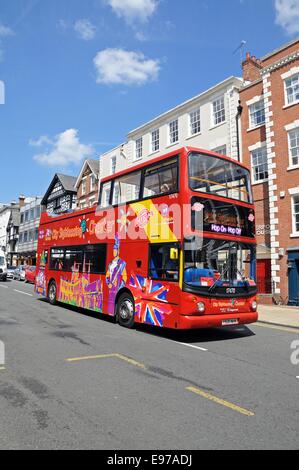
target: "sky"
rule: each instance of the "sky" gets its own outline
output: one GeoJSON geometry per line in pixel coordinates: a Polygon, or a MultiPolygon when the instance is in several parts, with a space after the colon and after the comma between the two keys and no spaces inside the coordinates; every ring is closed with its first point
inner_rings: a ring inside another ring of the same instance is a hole
{"type": "Polygon", "coordinates": [[[244,52],[249,51],[259,58],[299,35],[299,0],[54,0],[0,0],[0,202],[5,203],[18,199],[19,194],[27,196],[44,195],[56,171],[77,176],[85,158],[95,158],[125,141],[128,132],[163,112],[196,95],[232,75],[241,76],[241,52],[234,53],[242,41],[246,41],[244,52]]]}

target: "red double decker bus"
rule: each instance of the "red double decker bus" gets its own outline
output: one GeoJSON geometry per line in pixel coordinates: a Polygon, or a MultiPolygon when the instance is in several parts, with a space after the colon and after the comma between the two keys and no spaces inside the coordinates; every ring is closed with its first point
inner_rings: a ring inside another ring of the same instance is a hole
{"type": "Polygon", "coordinates": [[[103,179],[101,183],[98,207],[78,211],[57,216],[42,214],[39,234],[36,293],[49,298],[50,303],[60,302],[112,316],[124,327],[132,327],[135,322],[175,329],[188,329],[247,324],[257,321],[257,309],[255,217],[249,171],[246,167],[227,157],[208,151],[191,148],[184,148],[103,179]]]}

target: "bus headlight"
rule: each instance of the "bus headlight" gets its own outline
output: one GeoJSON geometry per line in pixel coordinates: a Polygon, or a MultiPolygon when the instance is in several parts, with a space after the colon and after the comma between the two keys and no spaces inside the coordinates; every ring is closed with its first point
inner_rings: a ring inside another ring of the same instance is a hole
{"type": "Polygon", "coordinates": [[[200,302],[197,304],[198,310],[200,313],[204,313],[205,311],[205,304],[204,302],[200,302]]]}
{"type": "Polygon", "coordinates": [[[252,301],[251,306],[252,311],[256,312],[257,310],[257,306],[258,306],[256,301],[254,301],[256,300],[252,301]]]}

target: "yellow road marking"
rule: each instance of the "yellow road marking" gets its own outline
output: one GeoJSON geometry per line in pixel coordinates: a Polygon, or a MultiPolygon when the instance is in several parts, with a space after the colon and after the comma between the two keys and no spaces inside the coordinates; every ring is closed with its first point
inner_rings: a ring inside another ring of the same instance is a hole
{"type": "Polygon", "coordinates": [[[119,359],[124,361],[130,364],[143,369],[146,369],[146,366],[143,364],[136,361],[132,359],[127,357],[120,354],[115,354],[115,357],[119,358],[119,359]]]}
{"type": "Polygon", "coordinates": [[[256,323],[253,325],[251,326],[254,326],[271,329],[275,330],[284,331],[292,333],[296,333],[299,334],[299,329],[288,327],[280,326],[272,324],[263,324],[259,322],[260,323],[256,323]]]}
{"type": "Polygon", "coordinates": [[[200,396],[220,405],[224,406],[232,410],[240,413],[249,417],[255,416],[255,414],[247,410],[229,402],[212,395],[197,388],[193,387],[188,387],[185,389],[200,396]]]}
{"type": "Polygon", "coordinates": [[[70,358],[65,360],[70,363],[93,360],[103,359],[116,358],[126,362],[134,366],[139,368],[146,369],[145,365],[123,355],[121,354],[116,353],[112,354],[108,354],[102,355],[90,356],[75,358],[70,358]]]}

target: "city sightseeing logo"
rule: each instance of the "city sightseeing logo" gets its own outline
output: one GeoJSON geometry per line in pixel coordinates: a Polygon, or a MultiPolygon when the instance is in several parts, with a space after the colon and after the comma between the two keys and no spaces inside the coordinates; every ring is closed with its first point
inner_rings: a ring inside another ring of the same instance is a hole
{"type": "Polygon", "coordinates": [[[5,103],[5,85],[3,81],[1,79],[0,82],[0,105],[4,105],[5,103]]]}

